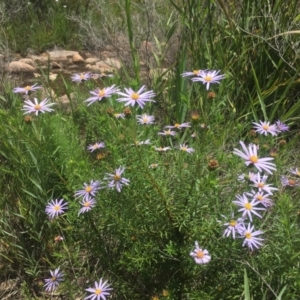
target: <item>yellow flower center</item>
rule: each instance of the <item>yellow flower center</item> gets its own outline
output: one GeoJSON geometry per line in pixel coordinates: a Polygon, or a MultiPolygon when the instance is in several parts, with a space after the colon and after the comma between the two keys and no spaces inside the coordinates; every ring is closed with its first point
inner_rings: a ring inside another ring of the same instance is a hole
{"type": "Polygon", "coordinates": [[[196,75],[198,75],[199,74],[201,70],[193,70],[193,74],[196,75]]]}
{"type": "Polygon", "coordinates": [[[114,175],[114,177],[113,177],[115,181],[118,181],[122,178],[118,175],[114,175]]]}
{"type": "Polygon", "coordinates": [[[177,123],[175,125],[174,123],[174,127],[179,128],[181,124],[177,123]]]}
{"type": "Polygon", "coordinates": [[[94,144],[92,147],[94,148],[92,149],[97,149],[98,148],[98,144],[94,144]]]}
{"type": "Polygon", "coordinates": [[[267,131],[269,128],[269,126],[267,125],[263,125],[262,128],[267,131]]]}
{"type": "Polygon", "coordinates": [[[131,96],[132,99],[136,101],[137,100],[138,100],[140,96],[138,95],[140,94],[135,93],[134,92],[131,96]]]}
{"type": "Polygon", "coordinates": [[[251,239],[252,236],[251,233],[247,232],[246,231],[245,236],[247,239],[251,239]]]}
{"type": "Polygon", "coordinates": [[[85,191],[89,193],[90,192],[92,191],[92,187],[91,186],[87,186],[85,189],[85,191]]]}
{"type": "Polygon", "coordinates": [[[95,292],[96,295],[100,295],[102,292],[102,290],[100,289],[96,289],[95,292]]]}
{"type": "Polygon", "coordinates": [[[261,195],[257,195],[256,198],[257,200],[262,201],[263,200],[263,196],[261,195]]]}
{"type": "Polygon", "coordinates": [[[38,104],[34,106],[35,110],[40,110],[41,109],[41,105],[38,104]]]}
{"type": "Polygon", "coordinates": [[[253,163],[257,163],[258,161],[258,157],[256,156],[250,156],[249,160],[253,163]]]}
{"type": "Polygon", "coordinates": [[[198,249],[196,256],[198,258],[203,258],[204,256],[204,255],[203,251],[199,250],[198,249]]]}
{"type": "Polygon", "coordinates": [[[264,183],[258,183],[258,187],[261,188],[265,187],[264,186],[264,183]]]}
{"type": "Polygon", "coordinates": [[[252,205],[250,203],[246,203],[244,206],[247,210],[251,210],[252,209],[252,205]]]}
{"type": "Polygon", "coordinates": [[[84,79],[85,77],[85,75],[84,74],[80,74],[80,79],[84,79]]]}
{"type": "Polygon", "coordinates": [[[106,93],[104,89],[100,90],[99,89],[98,96],[100,97],[104,97],[106,93]]]}
{"type": "Polygon", "coordinates": [[[31,86],[27,86],[23,88],[27,91],[30,91],[31,90],[31,86]]]}
{"type": "Polygon", "coordinates": [[[56,281],[56,279],[57,279],[54,275],[51,279],[52,282],[56,281]]]}
{"type": "Polygon", "coordinates": [[[212,81],[213,77],[212,79],[212,76],[206,76],[205,75],[204,80],[208,82],[212,81]]]}
{"type": "Polygon", "coordinates": [[[181,147],[182,152],[183,151],[187,151],[187,147],[183,146],[185,147],[181,147]]]}
{"type": "Polygon", "coordinates": [[[229,223],[230,226],[235,227],[237,225],[237,221],[235,220],[231,220],[229,223]]]}
{"type": "Polygon", "coordinates": [[[148,123],[148,119],[149,121],[148,117],[143,117],[142,120],[144,123],[148,123]]]}
{"type": "Polygon", "coordinates": [[[60,209],[60,205],[55,205],[54,208],[55,211],[59,211],[60,209]]]}
{"type": "Polygon", "coordinates": [[[166,135],[171,135],[171,130],[170,129],[166,131],[165,132],[166,135]]]}
{"type": "Polygon", "coordinates": [[[84,203],[85,208],[86,207],[89,207],[90,206],[90,202],[88,201],[84,203]]]}
{"type": "Polygon", "coordinates": [[[161,151],[164,149],[161,147],[160,147],[156,150],[161,151]]]}

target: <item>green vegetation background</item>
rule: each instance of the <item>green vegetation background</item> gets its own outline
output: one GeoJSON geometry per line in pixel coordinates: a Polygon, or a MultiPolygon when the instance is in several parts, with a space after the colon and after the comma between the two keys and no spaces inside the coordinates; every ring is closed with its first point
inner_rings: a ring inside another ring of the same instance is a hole
{"type": "MultiPolygon", "coordinates": [[[[93,81],[78,86],[65,79],[64,88],[67,94],[76,93],[70,114],[55,108],[55,113],[42,115],[30,122],[25,122],[22,112],[22,98],[12,92],[13,84],[3,72],[0,84],[0,177],[0,280],[18,277],[22,279],[22,299],[43,298],[43,279],[47,277],[49,271],[60,266],[67,278],[60,288],[67,300],[85,296],[84,290],[102,277],[110,281],[114,289],[110,299],[150,299],[156,296],[165,299],[298,299],[300,287],[299,187],[284,189],[280,184],[280,175],[288,175],[288,169],[299,167],[299,23],[300,9],[298,1],[199,1],[195,0],[143,1],[75,1],[5,1],[0,3],[0,53],[39,53],[55,46],[75,50],[98,50],[111,42],[114,35],[127,36],[131,52],[131,61],[115,77],[106,79],[100,84],[137,88],[144,84],[157,93],[156,102],[144,110],[156,116],[157,123],[151,127],[142,127],[136,124],[135,115],[143,112],[132,108],[132,115],[124,120],[116,120],[107,114],[107,110],[122,111],[124,106],[114,101],[87,106],[83,102],[98,83],[93,81]],[[250,188],[237,182],[237,175],[247,171],[243,162],[232,154],[232,150],[239,147],[239,140],[259,143],[261,156],[269,156],[270,150],[276,150],[275,162],[278,170],[269,180],[280,189],[274,197],[275,204],[264,216],[262,220],[255,220],[255,226],[264,232],[265,243],[262,249],[253,252],[241,247],[241,240],[223,239],[222,215],[230,217],[234,196],[250,188]],[[73,193],[89,180],[99,180],[121,165],[127,167],[124,175],[131,183],[119,193],[109,190],[100,191],[96,206],[90,213],[78,216],[79,204],[73,193]],[[203,84],[193,84],[179,75],[186,70],[200,69],[218,69],[227,76],[220,84],[212,87],[215,97],[209,98],[203,84]],[[274,138],[249,136],[253,121],[263,120],[274,122],[278,119],[287,123],[291,129],[286,135],[274,138]],[[149,68],[168,67],[171,75],[166,79],[164,72],[151,78],[141,78],[139,70],[139,45],[146,39],[154,45],[149,68]],[[187,133],[180,134],[175,140],[159,138],[156,133],[164,126],[178,122],[191,121],[190,112],[195,110],[201,114],[187,133]],[[131,146],[135,141],[149,139],[157,146],[175,146],[186,141],[197,150],[190,156],[175,150],[161,154],[151,148],[131,146]],[[45,213],[46,202],[57,198],[62,198],[69,202],[69,211],[57,220],[49,222],[45,213]],[[196,265],[189,255],[193,248],[195,240],[213,256],[208,265],[196,265]],[[99,140],[105,142],[107,151],[101,160],[86,151],[87,145],[99,140]],[[178,47],[167,65],[164,59],[175,40],[178,47]],[[212,159],[218,160],[219,167],[212,171],[207,164],[212,159]],[[55,243],[53,238],[59,234],[66,239],[61,243],[55,243]],[[154,170],[148,168],[153,162],[160,166],[154,170]],[[189,137],[194,131],[197,135],[196,139],[189,137]],[[169,291],[163,296],[163,290],[169,291]]],[[[47,73],[38,82],[50,89],[47,73]]]]}

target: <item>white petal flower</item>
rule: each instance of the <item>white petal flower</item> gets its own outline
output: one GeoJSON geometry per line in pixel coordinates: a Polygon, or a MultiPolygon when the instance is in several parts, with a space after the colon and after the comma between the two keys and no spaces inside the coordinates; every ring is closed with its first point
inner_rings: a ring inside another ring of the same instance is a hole
{"type": "Polygon", "coordinates": [[[270,161],[274,159],[275,158],[259,158],[257,152],[257,146],[254,144],[250,144],[247,149],[244,143],[240,140],[240,145],[241,145],[244,151],[244,152],[241,151],[237,149],[234,149],[233,153],[239,156],[245,160],[245,164],[248,166],[252,163],[258,170],[260,172],[264,171],[272,175],[272,171],[276,171],[276,167],[275,164],[268,162],[270,161]]]}
{"type": "Polygon", "coordinates": [[[197,264],[204,264],[208,263],[211,259],[211,256],[210,256],[208,251],[205,249],[200,248],[198,243],[199,242],[195,241],[195,248],[190,254],[190,255],[194,260],[197,264]]]}

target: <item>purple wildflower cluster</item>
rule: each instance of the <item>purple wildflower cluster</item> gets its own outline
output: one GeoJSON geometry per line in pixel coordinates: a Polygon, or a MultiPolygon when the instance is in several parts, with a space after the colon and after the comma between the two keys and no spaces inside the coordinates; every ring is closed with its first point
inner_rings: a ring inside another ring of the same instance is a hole
{"type": "MultiPolygon", "coordinates": [[[[268,208],[274,205],[273,194],[279,189],[266,182],[276,169],[276,165],[272,162],[275,158],[271,157],[259,157],[258,153],[259,147],[255,144],[249,144],[247,147],[244,142],[240,141],[240,144],[243,150],[234,149],[233,153],[243,159],[246,166],[252,166],[256,168],[258,172],[256,173],[251,171],[247,174],[242,174],[238,176],[238,180],[243,183],[247,182],[251,190],[235,196],[237,197],[233,202],[237,207],[242,216],[235,218],[233,212],[229,221],[223,224],[226,227],[222,235],[226,237],[232,236],[235,240],[236,237],[244,239],[243,246],[246,246],[252,250],[260,248],[263,244],[264,239],[260,236],[264,233],[258,229],[257,231],[252,223],[256,217],[261,218],[263,217],[262,213],[268,210],[268,208]]],[[[275,124],[271,124],[265,121],[253,122],[255,130],[259,134],[267,136],[269,134],[272,136],[276,136],[280,133],[288,131],[289,129],[288,125],[278,120],[275,124]]],[[[285,176],[281,176],[281,181],[283,186],[294,186],[299,185],[298,179],[290,179],[285,176]]],[[[295,175],[300,175],[297,169],[291,169],[289,172],[295,175]]]]}
{"type": "Polygon", "coordinates": [[[272,134],[270,135],[275,136],[279,134],[280,133],[285,132],[289,130],[289,126],[279,120],[274,123],[276,124],[270,124],[270,122],[266,121],[259,121],[259,123],[253,122],[254,126],[255,132],[259,133],[259,134],[267,136],[268,134],[272,134]]]}

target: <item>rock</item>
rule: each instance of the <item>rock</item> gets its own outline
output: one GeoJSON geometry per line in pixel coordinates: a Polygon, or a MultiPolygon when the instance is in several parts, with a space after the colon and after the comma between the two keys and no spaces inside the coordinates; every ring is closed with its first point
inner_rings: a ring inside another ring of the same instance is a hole
{"type": "Polygon", "coordinates": [[[153,47],[152,48],[152,43],[148,41],[142,41],[140,49],[141,51],[150,52],[151,52],[153,47]]]}
{"type": "Polygon", "coordinates": [[[76,64],[80,64],[85,62],[81,55],[78,53],[77,53],[73,55],[72,58],[72,62],[76,64]]]}
{"type": "Polygon", "coordinates": [[[54,51],[50,51],[48,52],[49,58],[51,62],[55,62],[61,64],[68,65],[71,63],[72,65],[72,58],[74,54],[78,55],[80,54],[76,51],[61,50],[58,50],[54,51]]]}
{"type": "Polygon", "coordinates": [[[108,58],[103,62],[105,63],[109,66],[113,68],[118,70],[122,67],[121,62],[117,59],[112,58],[108,58]]]}
{"type": "Polygon", "coordinates": [[[44,99],[46,98],[51,99],[56,99],[57,97],[53,89],[49,88],[44,88],[44,87],[40,90],[41,96],[41,98],[44,99]]]}
{"type": "Polygon", "coordinates": [[[50,73],[49,76],[49,80],[52,81],[53,81],[57,78],[58,74],[50,73]]]}
{"type": "Polygon", "coordinates": [[[33,59],[29,58],[23,58],[19,60],[19,62],[23,62],[32,66],[33,67],[35,67],[35,63],[33,59]]]}
{"type": "Polygon", "coordinates": [[[85,61],[86,64],[96,64],[99,60],[100,59],[93,57],[89,57],[91,58],[87,58],[85,61]]]}
{"type": "Polygon", "coordinates": [[[53,63],[52,61],[52,68],[55,69],[61,69],[62,67],[60,64],[54,61],[53,63]]]}
{"type": "Polygon", "coordinates": [[[117,53],[116,52],[108,51],[102,51],[100,54],[100,55],[102,59],[111,58],[117,57],[117,53]]]}
{"type": "Polygon", "coordinates": [[[35,70],[35,68],[28,64],[23,62],[18,61],[14,61],[9,64],[8,69],[9,72],[34,72],[35,70]]]}
{"type": "MultiPolygon", "coordinates": [[[[107,63],[103,61],[98,61],[100,62],[97,62],[95,66],[99,69],[98,70],[100,73],[113,72],[113,68],[107,64],[107,63]]],[[[91,69],[95,70],[94,68],[91,69]]],[[[92,65],[91,67],[93,67],[92,65]]]]}
{"type": "MultiPolygon", "coordinates": [[[[58,104],[65,112],[70,113],[71,111],[70,100],[66,94],[62,96],[57,99],[57,102],[58,104]]],[[[71,93],[70,96],[72,100],[75,96],[75,93],[71,93]]]]}
{"type": "Polygon", "coordinates": [[[39,55],[41,56],[33,55],[28,55],[28,58],[32,59],[33,61],[39,65],[42,65],[43,66],[47,64],[49,59],[49,56],[48,55],[44,53],[45,54],[39,55]]]}

